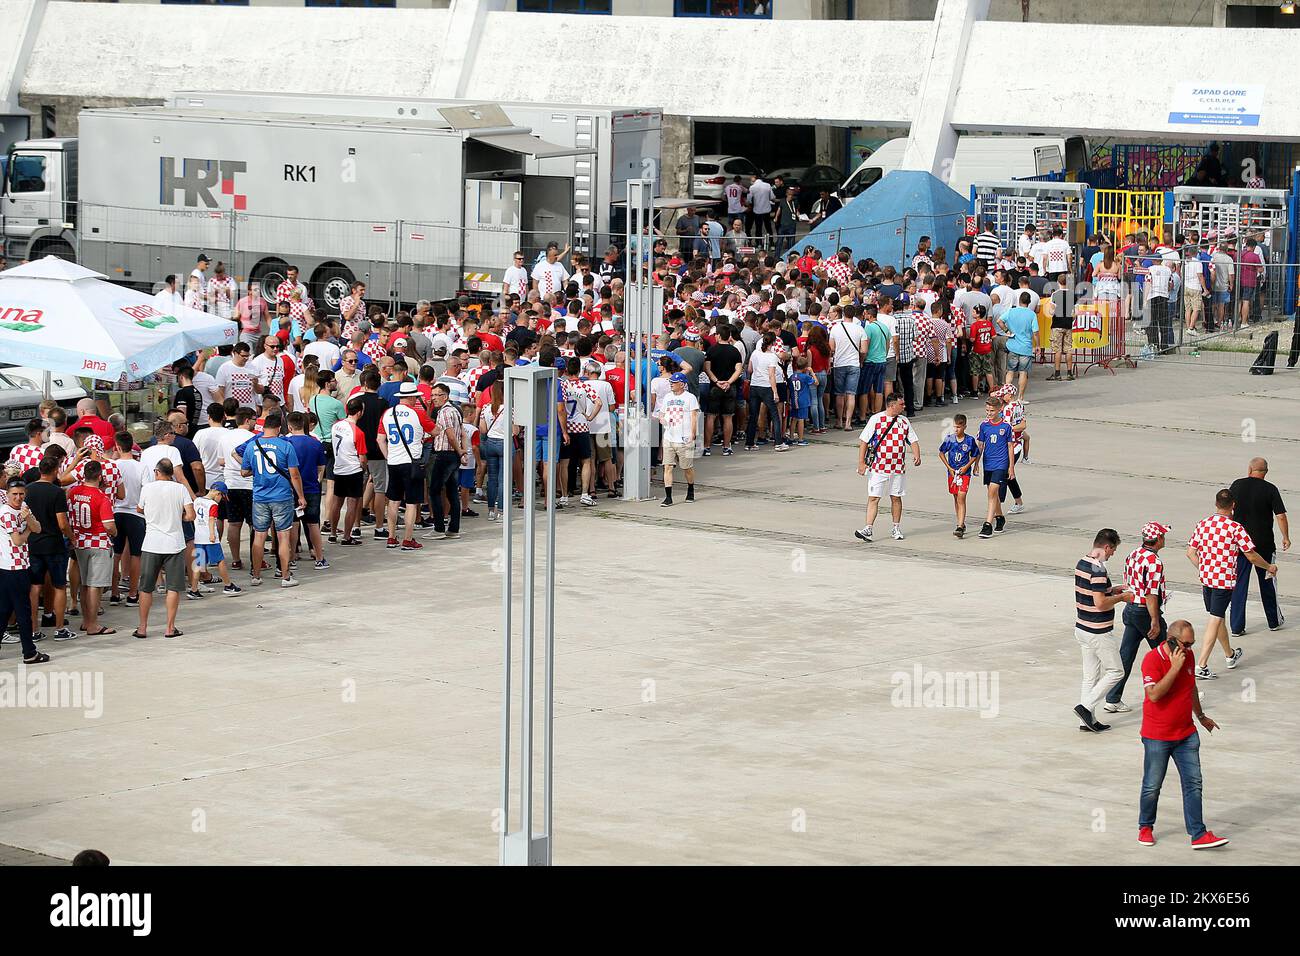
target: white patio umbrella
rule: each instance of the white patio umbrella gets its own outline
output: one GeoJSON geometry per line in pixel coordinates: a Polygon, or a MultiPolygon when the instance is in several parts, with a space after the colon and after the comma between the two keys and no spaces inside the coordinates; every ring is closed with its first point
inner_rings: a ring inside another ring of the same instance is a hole
{"type": "Polygon", "coordinates": [[[9,363],[68,374],[108,380],[143,378],[182,356],[203,347],[235,343],[239,325],[189,308],[170,308],[153,296],[110,283],[103,275],[52,255],[0,272],[0,356],[9,363]]]}

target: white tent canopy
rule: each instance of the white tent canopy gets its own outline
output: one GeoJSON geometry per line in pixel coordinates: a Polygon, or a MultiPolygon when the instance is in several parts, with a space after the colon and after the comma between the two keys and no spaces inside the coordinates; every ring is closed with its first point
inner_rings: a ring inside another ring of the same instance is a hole
{"type": "Polygon", "coordinates": [[[234,343],[238,334],[238,324],[188,308],[169,308],[155,297],[108,282],[105,276],[52,255],[0,273],[0,353],[7,362],[55,372],[102,379],[140,379],[199,347],[234,343]]]}

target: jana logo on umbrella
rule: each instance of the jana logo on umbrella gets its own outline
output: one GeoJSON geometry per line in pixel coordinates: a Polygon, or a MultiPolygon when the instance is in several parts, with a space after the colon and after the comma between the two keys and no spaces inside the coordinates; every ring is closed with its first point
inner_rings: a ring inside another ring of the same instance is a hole
{"type": "Polygon", "coordinates": [[[149,329],[155,329],[167,324],[179,324],[179,320],[174,316],[162,313],[157,309],[149,305],[123,306],[121,312],[134,319],[137,325],[149,329]]]}
{"type": "Polygon", "coordinates": [[[0,328],[10,331],[23,332],[36,331],[44,327],[40,321],[44,313],[41,309],[28,308],[0,305],[0,328]]]}

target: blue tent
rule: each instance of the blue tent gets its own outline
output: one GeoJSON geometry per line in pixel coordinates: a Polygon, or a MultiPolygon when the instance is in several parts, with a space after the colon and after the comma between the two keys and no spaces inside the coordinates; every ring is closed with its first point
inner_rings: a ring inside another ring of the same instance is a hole
{"type": "Polygon", "coordinates": [[[811,244],[825,256],[831,256],[844,246],[851,248],[854,261],[871,258],[884,265],[901,266],[913,254],[920,236],[931,236],[933,248],[946,247],[950,264],[955,261],[955,243],[963,234],[969,201],[928,172],[894,170],[819,225],[806,236],[796,240],[795,248],[802,250],[811,244]]]}

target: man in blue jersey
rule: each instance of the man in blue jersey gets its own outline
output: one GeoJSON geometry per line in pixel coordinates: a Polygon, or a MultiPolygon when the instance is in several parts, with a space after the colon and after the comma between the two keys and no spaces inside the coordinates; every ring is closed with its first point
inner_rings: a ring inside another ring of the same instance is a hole
{"type": "Polygon", "coordinates": [[[1010,454],[1013,437],[1013,427],[1003,420],[1001,400],[990,397],[986,403],[986,420],[981,423],[976,440],[984,472],[984,483],[988,490],[988,507],[986,520],[981,529],[979,537],[985,539],[1005,531],[1005,517],[1002,511],[1002,502],[1005,498],[1008,482],[1014,478],[1014,461],[1010,454]]]}
{"type": "Polygon", "coordinates": [[[298,582],[292,575],[290,564],[293,552],[293,527],[296,503],[304,500],[304,496],[297,455],[293,445],[279,434],[284,423],[279,411],[266,415],[262,433],[235,450],[241,455],[241,475],[253,478],[252,521],[254,536],[251,559],[251,586],[261,585],[262,556],[267,532],[274,526],[278,545],[279,573],[282,588],[295,587],[298,582]]]}
{"type": "Polygon", "coordinates": [[[306,534],[316,570],[327,570],[330,566],[324,555],[320,524],[321,506],[321,484],[325,463],[324,445],[313,435],[306,434],[307,416],[301,412],[293,412],[288,415],[289,435],[287,439],[295,450],[304,496],[304,512],[300,523],[306,534]]]}
{"type": "Polygon", "coordinates": [[[967,418],[961,413],[954,416],[954,432],[945,437],[939,448],[939,457],[947,472],[948,490],[953,497],[957,521],[957,525],[953,533],[959,539],[964,537],[967,499],[972,472],[979,456],[979,450],[975,438],[966,432],[967,418]]]}

